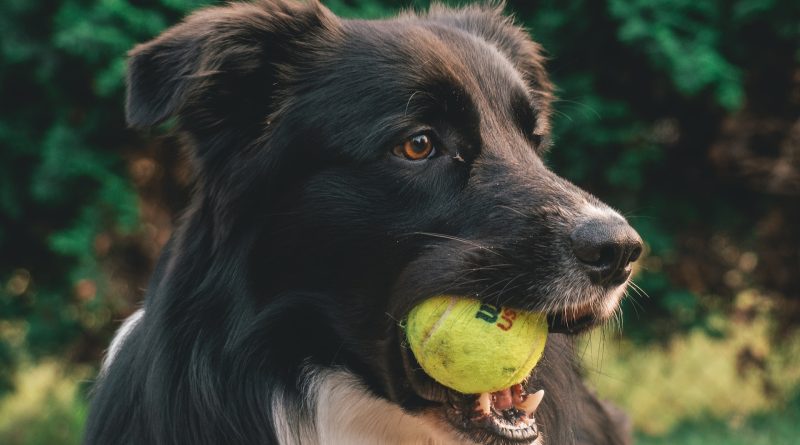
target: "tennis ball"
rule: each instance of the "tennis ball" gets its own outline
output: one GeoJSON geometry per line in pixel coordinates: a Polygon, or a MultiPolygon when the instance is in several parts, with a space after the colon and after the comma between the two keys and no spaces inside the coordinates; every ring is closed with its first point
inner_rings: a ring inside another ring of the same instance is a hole
{"type": "Polygon", "coordinates": [[[415,357],[426,373],[438,382],[461,393],[470,394],[499,391],[518,383],[527,377],[542,355],[548,331],[545,314],[533,312],[525,312],[490,305],[477,300],[450,296],[438,296],[426,300],[413,308],[407,317],[405,329],[408,342],[415,357]]]}

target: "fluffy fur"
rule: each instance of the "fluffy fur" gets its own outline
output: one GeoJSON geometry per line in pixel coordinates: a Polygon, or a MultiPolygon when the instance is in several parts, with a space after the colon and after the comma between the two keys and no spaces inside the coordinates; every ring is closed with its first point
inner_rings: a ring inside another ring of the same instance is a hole
{"type": "MultiPolygon", "coordinates": [[[[86,444],[322,444],[467,443],[510,444],[508,440],[448,422],[440,410],[452,395],[418,372],[409,360],[398,321],[420,300],[441,293],[470,295],[489,302],[564,316],[589,306],[594,322],[602,321],[616,309],[623,287],[594,284],[570,248],[569,236],[579,224],[600,217],[624,225],[622,218],[597,199],[547,170],[540,156],[549,143],[551,85],[545,73],[540,47],[496,7],[437,8],[381,21],[340,20],[317,2],[302,4],[276,0],[203,9],[150,42],[138,46],[130,52],[127,113],[131,126],[147,128],[175,118],[196,172],[196,193],[154,272],[142,310],[122,331],[96,384],[86,432],[86,444]],[[392,149],[417,133],[432,137],[437,151],[423,162],[395,156],[392,149]]],[[[627,440],[618,420],[582,385],[569,335],[554,333],[528,384],[547,392],[536,418],[542,432],[537,444],[622,444],[627,440]]]]}

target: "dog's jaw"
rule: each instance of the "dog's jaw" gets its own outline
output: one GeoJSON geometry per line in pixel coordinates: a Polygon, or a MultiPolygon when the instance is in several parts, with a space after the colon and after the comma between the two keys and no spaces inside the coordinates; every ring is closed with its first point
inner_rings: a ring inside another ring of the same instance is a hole
{"type": "MultiPolygon", "coordinates": [[[[514,425],[523,425],[527,421],[530,425],[530,431],[521,432],[519,439],[513,434],[503,435],[500,428],[493,428],[492,420],[504,417],[499,410],[495,410],[493,406],[478,406],[482,397],[457,393],[437,383],[425,373],[407,348],[401,346],[401,355],[406,377],[417,396],[431,403],[434,407],[427,410],[435,412],[439,419],[443,419],[445,427],[467,436],[477,443],[524,443],[520,437],[531,437],[531,444],[540,444],[544,442],[543,426],[538,423],[535,415],[535,406],[529,414],[519,410],[516,403],[510,410],[526,414],[517,419],[513,416],[509,417],[514,425]]],[[[627,279],[622,285],[611,288],[592,287],[592,291],[577,299],[579,303],[553,308],[548,317],[558,314],[560,328],[556,332],[573,334],[585,331],[606,321],[618,311],[628,283],[627,279]]],[[[536,368],[522,385],[524,396],[541,395],[533,377],[538,373],[536,368]]],[[[402,340],[404,335],[403,329],[398,327],[397,334],[402,340]]],[[[403,341],[397,343],[403,345],[403,341]]]]}

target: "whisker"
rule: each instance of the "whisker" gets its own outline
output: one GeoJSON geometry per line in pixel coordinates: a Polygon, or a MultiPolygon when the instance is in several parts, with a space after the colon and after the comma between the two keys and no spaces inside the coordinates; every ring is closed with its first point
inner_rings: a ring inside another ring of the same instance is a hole
{"type": "Polygon", "coordinates": [[[510,298],[501,299],[501,298],[509,292],[514,291],[520,288],[520,285],[511,286],[511,284],[518,276],[506,281],[506,285],[502,289],[486,296],[487,299],[493,299],[496,306],[501,307],[505,306],[510,298]]]}
{"type": "Polygon", "coordinates": [[[632,287],[633,288],[642,296],[649,299],[651,298],[647,292],[632,280],[630,280],[630,283],[632,287]]]}
{"type": "Polygon", "coordinates": [[[437,233],[427,232],[411,232],[410,235],[421,235],[433,237],[440,238],[461,242],[479,249],[485,250],[499,256],[504,257],[501,254],[488,247],[474,241],[469,240],[455,236],[437,233]]]}
{"type": "Polygon", "coordinates": [[[574,122],[574,119],[569,115],[564,112],[561,111],[554,107],[552,108],[552,112],[563,117],[571,122],[574,122]]]}
{"type": "Polygon", "coordinates": [[[525,274],[524,272],[517,275],[510,280],[508,282],[500,291],[497,296],[498,305],[501,306],[505,304],[508,300],[508,298],[504,301],[501,302],[500,299],[505,292],[509,290],[513,290],[519,287],[519,285],[509,288],[512,283],[519,278],[523,277],[525,274]]]}
{"type": "Polygon", "coordinates": [[[574,108],[583,108],[594,114],[597,119],[601,118],[600,113],[596,109],[589,105],[585,103],[577,101],[565,99],[559,99],[553,102],[556,103],[561,103],[573,105],[578,105],[574,108]]]}
{"type": "MultiPolygon", "coordinates": [[[[485,271],[483,270],[492,271],[500,270],[505,268],[514,267],[514,265],[509,263],[494,263],[490,264],[472,267],[463,267],[460,269],[467,271],[474,272],[485,271]]],[[[464,265],[464,260],[449,258],[423,258],[417,261],[421,264],[443,264],[441,263],[452,264],[462,266],[464,265]]]]}
{"type": "Polygon", "coordinates": [[[519,210],[509,206],[505,205],[498,205],[497,207],[505,209],[511,211],[520,215],[526,218],[527,218],[531,215],[526,214],[523,212],[519,210]]]}
{"type": "Polygon", "coordinates": [[[496,293],[497,292],[493,293],[489,292],[493,287],[506,283],[512,280],[512,278],[504,278],[506,279],[496,280],[491,284],[481,291],[486,295],[487,300],[489,295],[495,295],[496,293]]]}
{"type": "MultiPolygon", "coordinates": [[[[631,301],[632,307],[635,312],[637,319],[639,319],[641,314],[638,312],[640,308],[644,313],[644,307],[637,301],[636,297],[642,295],[637,293],[639,292],[633,294],[628,292],[628,289],[625,290],[626,296],[630,297],[629,300],[631,301]]],[[[628,288],[632,290],[634,288],[628,288]]]]}

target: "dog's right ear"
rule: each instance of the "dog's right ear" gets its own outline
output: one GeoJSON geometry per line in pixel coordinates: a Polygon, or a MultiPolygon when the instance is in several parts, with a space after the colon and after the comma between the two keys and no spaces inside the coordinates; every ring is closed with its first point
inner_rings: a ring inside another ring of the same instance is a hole
{"type": "Polygon", "coordinates": [[[549,139],[550,127],[550,118],[554,88],[544,67],[545,58],[541,46],[534,42],[526,31],[515,23],[512,17],[504,15],[503,10],[506,2],[485,2],[462,7],[458,9],[451,9],[438,4],[432,6],[427,17],[457,27],[481,37],[494,44],[498,50],[505,54],[520,72],[528,85],[536,107],[536,117],[535,134],[549,139]]]}
{"type": "Polygon", "coordinates": [[[283,0],[262,0],[254,3],[241,3],[201,10],[149,42],[136,46],[129,54],[126,113],[129,126],[146,127],[156,125],[173,116],[178,116],[185,127],[202,128],[207,125],[218,125],[227,119],[242,118],[242,109],[263,114],[269,112],[266,104],[272,97],[271,86],[275,83],[276,67],[287,63],[287,59],[294,55],[300,40],[306,41],[327,32],[335,32],[339,20],[317,1],[301,4],[283,0]]]}

